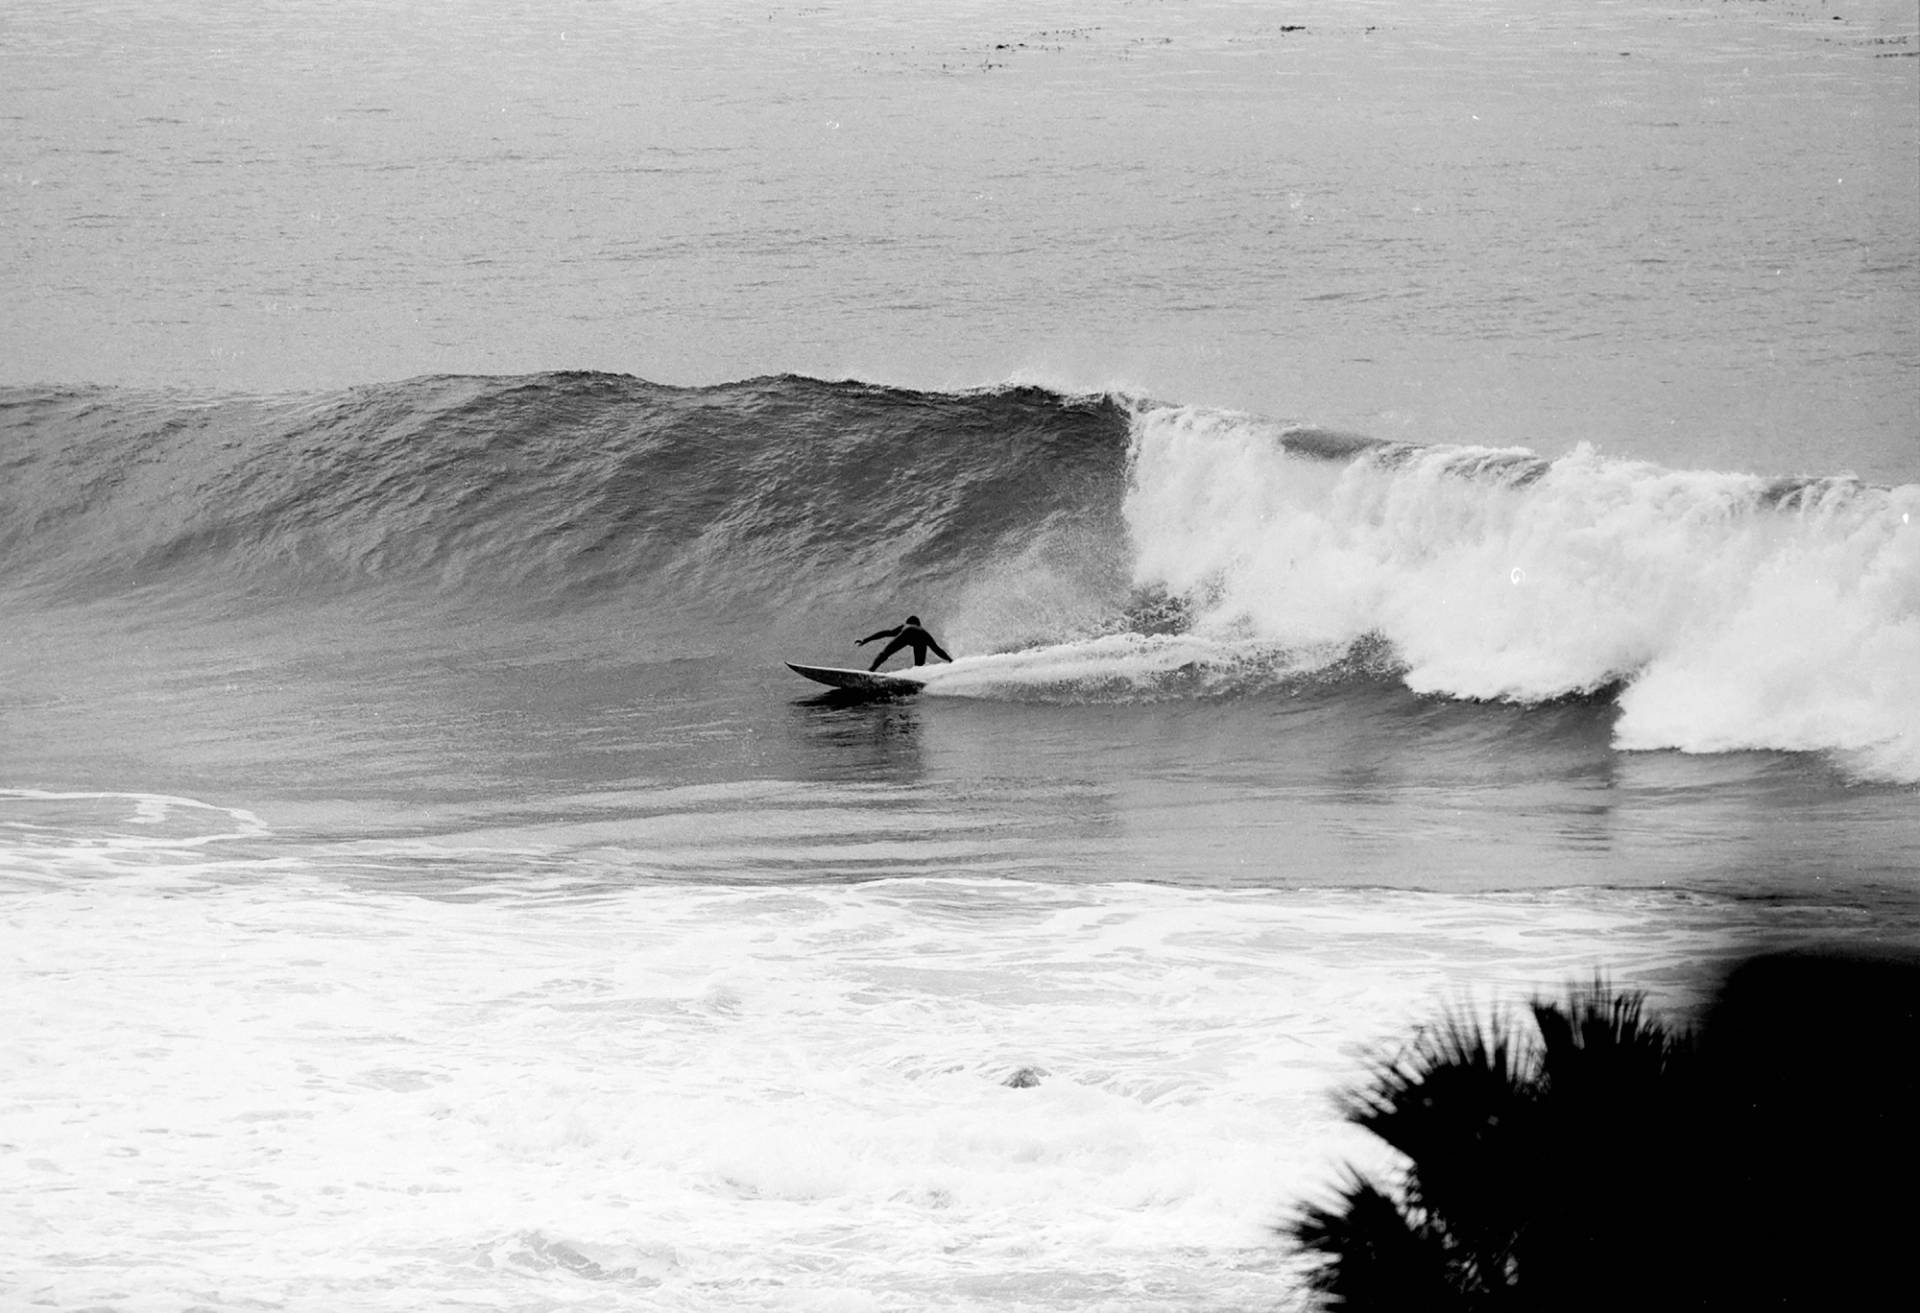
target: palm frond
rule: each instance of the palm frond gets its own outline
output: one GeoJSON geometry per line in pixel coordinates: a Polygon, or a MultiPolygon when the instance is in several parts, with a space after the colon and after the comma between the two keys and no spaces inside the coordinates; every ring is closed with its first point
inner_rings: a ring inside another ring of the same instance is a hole
{"type": "Polygon", "coordinates": [[[1446,1239],[1419,1214],[1412,1213],[1364,1177],[1352,1175],[1331,1209],[1307,1204],[1289,1226],[1289,1234],[1313,1261],[1308,1284],[1325,1299],[1326,1307],[1387,1313],[1447,1313],[1474,1307],[1452,1278],[1452,1266],[1446,1239]]]}

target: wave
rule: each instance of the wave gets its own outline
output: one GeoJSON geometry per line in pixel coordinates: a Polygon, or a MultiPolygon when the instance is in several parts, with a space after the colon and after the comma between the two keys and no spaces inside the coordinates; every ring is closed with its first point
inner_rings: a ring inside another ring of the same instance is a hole
{"type": "Polygon", "coordinates": [[[1389,677],[1424,695],[1531,704],[1574,698],[1615,698],[1621,748],[1823,751],[1870,778],[1920,779],[1920,486],[1668,469],[1579,449],[1553,460],[1524,449],[1416,445],[1111,394],[1073,396],[1026,385],[942,394],[784,376],[687,389],[596,373],[434,378],[311,396],[213,399],[92,389],[0,391],[0,561],[11,608],[69,605],[110,597],[166,613],[192,597],[252,608],[374,595],[400,599],[412,624],[481,623],[498,614],[585,618],[615,610],[645,625],[694,632],[713,650],[752,635],[802,650],[917,609],[966,660],[936,675],[932,693],[1098,700],[1242,697],[1389,677]]]}
{"type": "Polygon", "coordinates": [[[225,589],[255,600],[393,586],[427,599],[486,597],[489,605],[576,606],[600,597],[698,599],[711,610],[789,611],[832,595],[946,581],[1014,537],[1025,546],[1054,523],[1117,502],[1124,475],[1126,419],[1117,402],[1013,387],[945,397],[782,376],[708,388],[674,388],[598,373],[517,378],[432,378],[306,398],[198,400],[97,390],[0,393],[0,421],[11,433],[0,512],[0,557],[10,581],[65,599],[181,588],[225,589]]]}

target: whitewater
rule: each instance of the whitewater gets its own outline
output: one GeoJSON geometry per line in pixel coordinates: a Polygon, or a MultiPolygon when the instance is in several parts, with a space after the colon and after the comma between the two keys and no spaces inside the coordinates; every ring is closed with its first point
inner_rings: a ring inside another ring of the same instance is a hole
{"type": "Polygon", "coordinates": [[[1377,635],[1393,649],[1414,692],[1529,703],[1619,689],[1616,744],[1624,748],[1830,750],[1863,774],[1920,781],[1920,536],[1913,523],[1920,487],[1872,488],[1852,479],[1786,478],[1665,470],[1647,463],[1610,460],[1583,446],[1550,462],[1525,449],[1366,447],[1353,460],[1325,459],[1308,440],[1239,417],[1181,411],[1143,423],[1126,517],[1140,550],[1136,576],[1182,597],[1205,595],[1201,627],[1259,641],[1337,646],[1377,635]]]}

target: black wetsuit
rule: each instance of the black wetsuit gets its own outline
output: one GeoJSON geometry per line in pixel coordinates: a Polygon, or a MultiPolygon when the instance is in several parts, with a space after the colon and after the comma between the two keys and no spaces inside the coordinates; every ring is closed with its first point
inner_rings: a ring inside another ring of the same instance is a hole
{"type": "Polygon", "coordinates": [[[877,670],[893,653],[910,646],[914,653],[914,666],[924,665],[926,653],[929,649],[943,660],[952,662],[950,655],[940,647],[929,632],[915,623],[910,622],[896,628],[884,630],[857,641],[856,646],[883,638],[891,640],[868,669],[877,670]]]}

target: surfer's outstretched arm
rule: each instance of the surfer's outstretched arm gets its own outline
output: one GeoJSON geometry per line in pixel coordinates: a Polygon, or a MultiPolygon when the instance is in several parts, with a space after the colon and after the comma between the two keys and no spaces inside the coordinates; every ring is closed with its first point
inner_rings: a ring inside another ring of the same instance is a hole
{"type": "Polygon", "coordinates": [[[899,632],[898,628],[883,630],[856,641],[855,646],[862,646],[870,642],[883,638],[895,637],[899,632]]]}
{"type": "Polygon", "coordinates": [[[929,642],[929,647],[932,652],[943,660],[950,663],[954,660],[949,654],[936,643],[929,642]]]}

